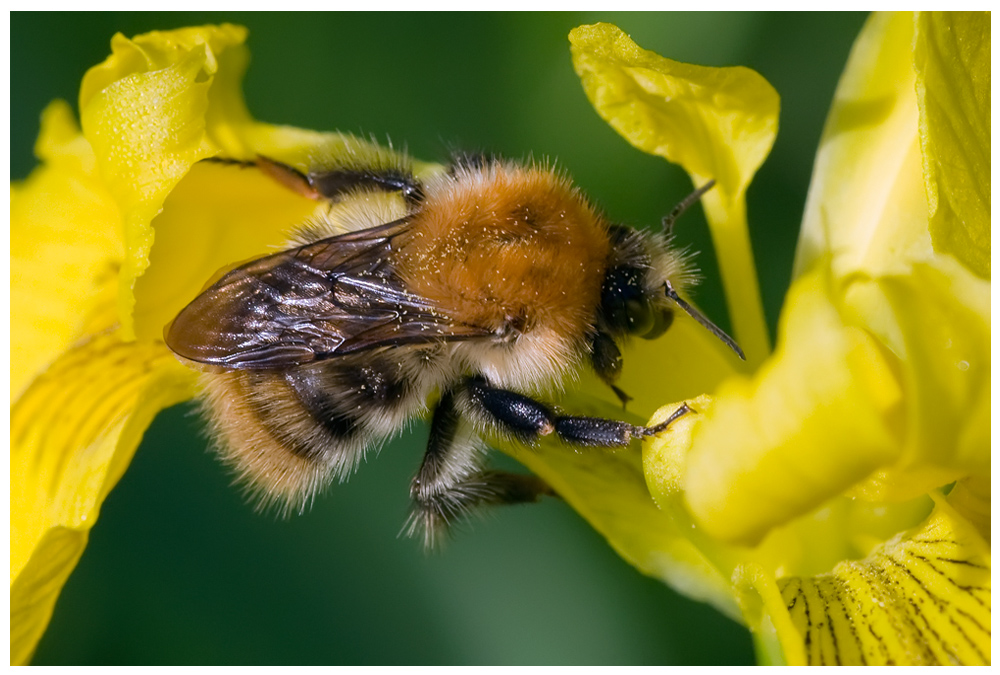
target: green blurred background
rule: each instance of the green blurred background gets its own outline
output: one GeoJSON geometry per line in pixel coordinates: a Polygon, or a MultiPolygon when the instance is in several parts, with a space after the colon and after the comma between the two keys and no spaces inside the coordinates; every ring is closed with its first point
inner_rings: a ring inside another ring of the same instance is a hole
{"type": "MultiPolygon", "coordinates": [[[[752,640],[744,628],[631,569],[566,505],[553,500],[535,506],[502,509],[460,531],[445,551],[426,556],[415,542],[396,537],[407,511],[407,485],[420,460],[427,429],[419,423],[366,464],[348,484],[335,486],[308,515],[284,521],[255,514],[206,450],[195,409],[188,404],[164,412],[149,430],[130,469],[105,504],[85,554],[67,585],[33,662],[37,664],[752,664],[752,640]]],[[[769,324],[773,331],[788,280],[813,158],[839,73],[865,16],[854,14],[433,14],[130,14],[11,14],[11,178],[24,179],[34,165],[32,150],[41,109],[55,97],[75,102],[81,75],[107,55],[110,35],[228,21],[249,26],[252,61],[244,86],[250,111],[260,120],[309,128],[361,132],[403,144],[419,159],[444,159],[452,148],[492,150],[511,157],[555,158],[615,220],[652,225],[692,188],[681,170],[631,148],[594,114],[572,70],[566,35],[576,24],[615,22],[642,46],[669,57],[705,65],[748,65],[763,74],[782,95],[780,130],[774,150],[749,191],[749,219],[769,324]]],[[[701,252],[697,260],[705,278],[696,298],[709,315],[728,327],[717,271],[703,218],[696,209],[676,226],[681,242],[701,252]]]]}

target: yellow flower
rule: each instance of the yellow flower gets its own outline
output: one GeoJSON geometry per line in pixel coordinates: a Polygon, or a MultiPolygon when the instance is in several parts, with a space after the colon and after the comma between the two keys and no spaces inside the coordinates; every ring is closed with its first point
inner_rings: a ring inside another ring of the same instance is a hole
{"type": "MultiPolygon", "coordinates": [[[[625,375],[635,412],[647,415],[666,400],[690,400],[702,414],[688,416],[645,453],[576,453],[554,445],[517,457],[543,476],[637,568],[748,622],[766,659],[807,660],[802,631],[815,630],[817,647],[840,634],[809,626],[781,600],[803,591],[799,609],[850,584],[837,561],[915,556],[912,535],[881,543],[928,515],[930,491],[959,480],[923,527],[955,542],[947,555],[966,573],[953,597],[933,591],[965,616],[989,622],[989,549],[979,533],[988,532],[989,486],[988,215],[969,210],[975,195],[989,196],[988,158],[974,152],[989,145],[988,116],[985,137],[939,120],[968,115],[965,94],[935,99],[923,95],[919,152],[906,156],[907,179],[924,174],[934,196],[927,254],[899,261],[894,247],[869,236],[860,267],[850,257],[865,234],[881,234],[890,214],[915,212],[912,185],[899,180],[881,194],[879,214],[864,230],[847,206],[866,184],[846,170],[835,140],[846,135],[828,130],[800,246],[799,271],[784,312],[778,350],[770,355],[749,249],[744,196],[754,172],[767,155],[776,130],[777,96],[753,72],[684,67],[638,49],[612,27],[598,26],[574,32],[576,65],[602,113],[633,143],[681,163],[699,183],[714,177],[720,184],[706,200],[735,328],[750,359],[746,380],[733,356],[691,321],[680,320],[661,342],[638,345],[631,360],[644,366],[625,375]],[[801,425],[793,410],[772,410],[767,402],[808,404],[822,394],[835,407],[801,425]],[[952,162],[934,162],[958,145],[966,148],[967,176],[955,178],[952,162]],[[824,481],[774,480],[790,467],[804,466],[824,481]],[[658,110],[648,93],[679,104],[678,109],[658,110]],[[666,387],[647,375],[659,367],[672,373],[666,387]],[[958,379],[950,366],[963,361],[972,378],[958,379]],[[840,443],[858,425],[863,444],[840,443]],[[947,365],[938,357],[945,339],[952,339],[947,365]],[[847,225],[832,226],[830,207],[847,225]],[[722,386],[716,398],[695,398],[722,386]]],[[[23,184],[12,186],[11,662],[28,662],[66,579],[79,559],[104,498],[126,469],[142,433],[158,410],[195,394],[193,375],[163,347],[162,328],[217,269],[280,245],[291,227],[307,218],[316,205],[251,172],[235,172],[197,161],[212,154],[244,159],[259,153],[295,164],[315,152],[385,152],[347,137],[260,124],[249,118],[239,88],[247,60],[243,28],[223,25],[113,39],[111,57],[87,73],[80,92],[81,131],[64,102],[47,108],[36,150],[43,163],[23,184]]],[[[890,133],[885,147],[918,138],[916,127],[903,131],[887,102],[846,93],[837,104],[852,125],[890,133]]],[[[924,19],[921,86],[931,91],[955,74],[924,19]]],[[[843,82],[882,82],[862,72],[882,34],[906,21],[879,18],[866,30],[843,82]]],[[[965,48],[974,99],[983,92],[977,52],[965,48]]],[[[870,176],[896,177],[880,163],[888,154],[861,140],[870,153],[870,176]]],[[[617,415],[616,405],[581,397],[566,406],[617,415]]],[[[876,631],[903,618],[863,608],[876,631]]],[[[899,225],[914,243],[920,233],[899,225]]],[[[872,204],[862,195],[853,209],[872,204]]]]}
{"type": "MultiPolygon", "coordinates": [[[[989,15],[896,15],[872,16],[853,49],[821,142],[797,252],[795,275],[781,315],[777,348],[768,355],[746,228],[744,194],[776,133],[778,100],[770,86],[751,70],[702,68],[673,62],[638,47],[613,25],[582,26],[571,34],[575,65],[598,112],[635,146],[683,165],[697,185],[714,176],[720,187],[705,199],[736,332],[756,370],[750,375],[721,367],[708,337],[694,333],[644,355],[646,376],[657,366],[677,380],[675,350],[684,349],[683,362],[706,364],[701,391],[716,393],[692,401],[700,415],[687,417],[643,450],[643,475],[660,510],[649,509],[638,494],[627,504],[626,479],[609,480],[608,458],[581,460],[551,452],[525,462],[549,480],[637,567],[747,623],[765,661],[796,663],[990,663],[990,618],[989,37],[989,15]]],[[[659,420],[677,408],[673,404],[653,416],[659,420]]],[[[659,399],[682,401],[693,393],[659,399]]]]}

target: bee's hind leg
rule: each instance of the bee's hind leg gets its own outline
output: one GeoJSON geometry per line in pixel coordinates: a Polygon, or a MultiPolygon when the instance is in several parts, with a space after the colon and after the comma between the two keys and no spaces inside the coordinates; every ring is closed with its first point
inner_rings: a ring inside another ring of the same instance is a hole
{"type": "Polygon", "coordinates": [[[313,200],[321,200],[326,197],[316,187],[309,176],[292,166],[258,154],[255,160],[240,160],[222,157],[210,157],[200,161],[211,163],[231,165],[243,168],[255,168],[282,186],[297,194],[313,200]]]}
{"type": "Polygon", "coordinates": [[[319,201],[323,200],[336,201],[352,193],[360,191],[399,193],[410,205],[419,203],[424,197],[423,188],[410,169],[402,163],[369,170],[350,166],[333,166],[304,172],[293,166],[262,155],[257,155],[256,159],[247,161],[221,157],[212,157],[200,160],[204,162],[232,165],[244,168],[255,168],[282,186],[304,197],[319,201]]]}
{"type": "Polygon", "coordinates": [[[412,482],[410,492],[414,505],[405,530],[410,537],[423,534],[425,546],[431,547],[440,540],[450,523],[462,518],[478,506],[489,504],[510,504],[536,501],[542,494],[554,494],[550,487],[538,477],[528,474],[517,474],[483,469],[485,453],[481,442],[457,408],[454,391],[443,395],[434,412],[427,449],[421,467],[412,482]]]}

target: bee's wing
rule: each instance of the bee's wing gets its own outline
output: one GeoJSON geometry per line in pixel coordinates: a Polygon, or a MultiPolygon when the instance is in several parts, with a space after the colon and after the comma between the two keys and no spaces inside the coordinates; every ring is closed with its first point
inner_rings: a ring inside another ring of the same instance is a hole
{"type": "Polygon", "coordinates": [[[390,263],[393,239],[408,227],[405,219],[377,227],[340,235],[252,261],[228,273],[189,304],[165,330],[165,341],[174,352],[189,360],[230,369],[267,369],[288,367],[383,346],[460,340],[490,335],[486,329],[456,323],[424,299],[406,291],[390,263]]]}

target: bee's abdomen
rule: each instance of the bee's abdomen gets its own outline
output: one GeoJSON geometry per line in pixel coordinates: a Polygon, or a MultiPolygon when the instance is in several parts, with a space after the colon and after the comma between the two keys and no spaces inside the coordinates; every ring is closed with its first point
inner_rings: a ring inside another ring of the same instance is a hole
{"type": "Polygon", "coordinates": [[[206,403],[216,435],[219,454],[264,506],[273,505],[284,511],[302,511],[330,481],[346,478],[359,464],[368,448],[381,442],[424,406],[422,398],[413,391],[396,362],[369,358],[365,360],[344,358],[282,371],[235,371],[205,375],[206,403]]]}
{"type": "Polygon", "coordinates": [[[277,418],[268,409],[267,401],[258,398],[255,406],[258,419],[293,454],[307,459],[328,460],[337,449],[354,443],[361,429],[361,420],[349,411],[338,409],[337,400],[329,391],[324,389],[318,369],[296,369],[281,373],[284,381],[280,386],[287,388],[293,406],[302,410],[286,411],[292,413],[283,419],[277,418]]]}

